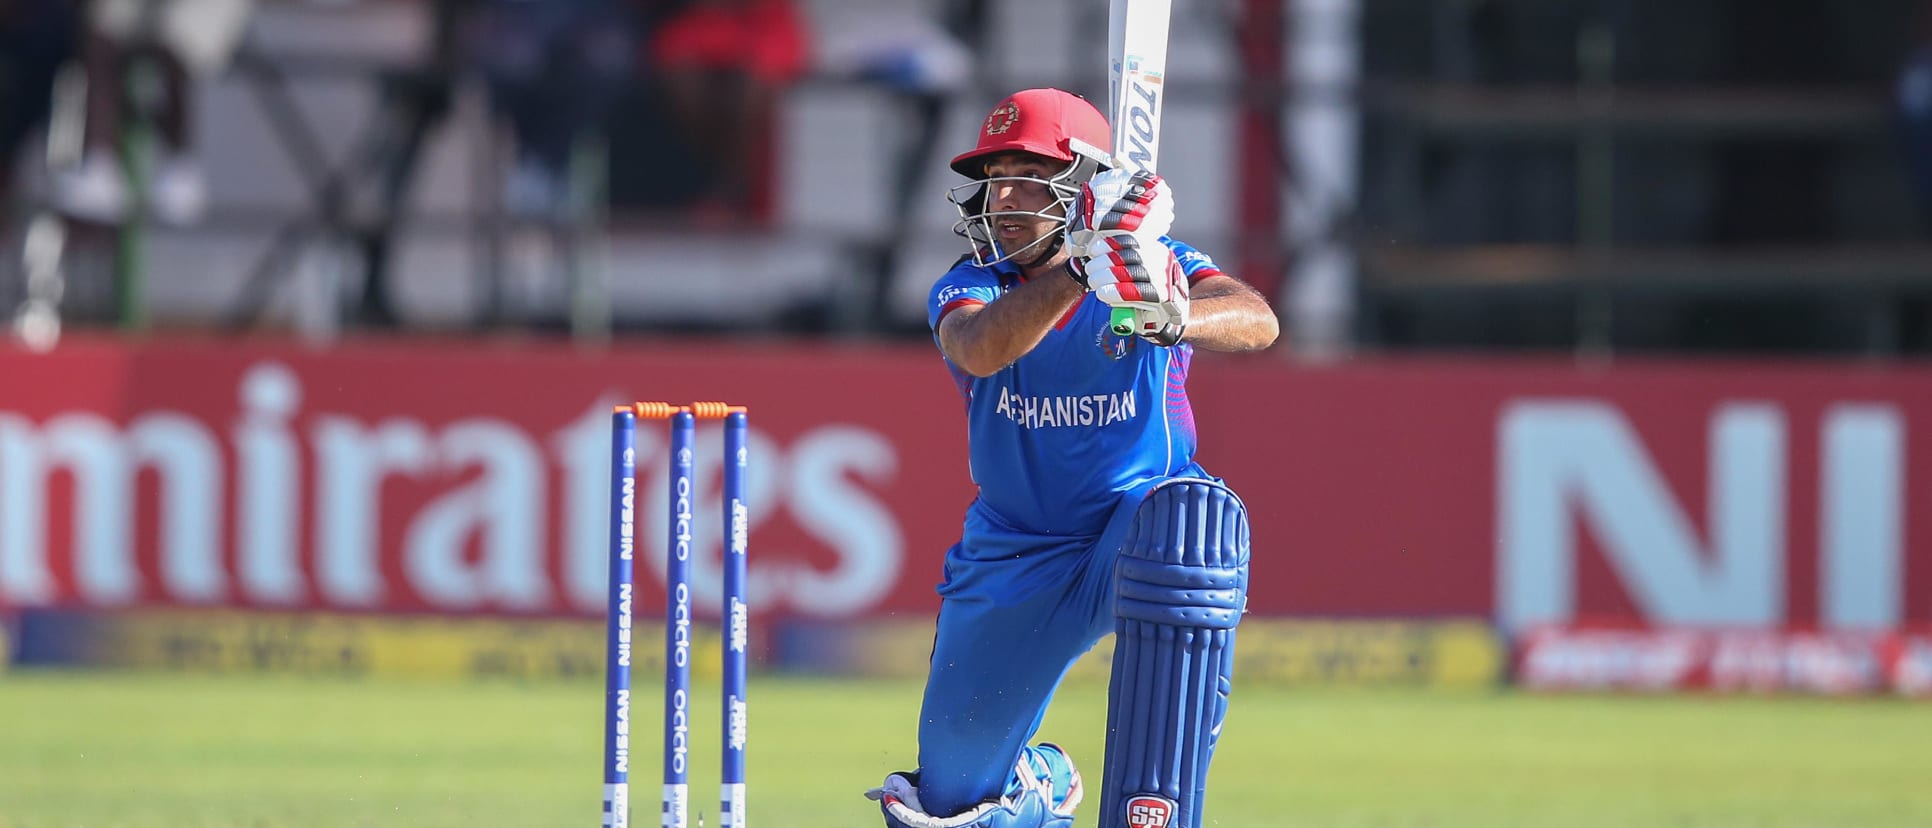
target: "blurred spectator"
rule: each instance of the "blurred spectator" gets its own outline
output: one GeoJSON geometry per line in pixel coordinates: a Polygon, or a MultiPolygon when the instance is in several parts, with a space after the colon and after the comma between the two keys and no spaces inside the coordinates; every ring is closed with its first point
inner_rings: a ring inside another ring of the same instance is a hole
{"type": "MultiPolygon", "coordinates": [[[[811,6],[815,70],[827,77],[861,80],[890,91],[893,122],[904,127],[891,130],[890,152],[879,159],[887,165],[888,228],[870,240],[853,243],[852,294],[865,297],[855,302],[849,296],[827,297],[824,306],[806,307],[792,317],[803,327],[830,323],[846,330],[882,329],[893,324],[892,293],[905,240],[916,235],[917,204],[928,195],[920,187],[930,172],[929,157],[937,144],[947,107],[971,78],[974,49],[967,44],[981,42],[989,15],[986,0],[947,0],[937,14],[924,3],[908,3],[903,0],[845,0],[811,6]]],[[[922,318],[916,330],[925,330],[922,318]]]]}
{"type": "Polygon", "coordinates": [[[977,1],[951,4],[943,15],[900,0],[844,0],[815,7],[817,40],[813,45],[813,63],[826,75],[871,81],[903,94],[955,94],[965,85],[973,69],[973,55],[961,36],[983,26],[984,4],[977,1]]]}
{"type": "Polygon", "coordinates": [[[1897,82],[1897,98],[1905,155],[1914,180],[1921,207],[1921,218],[1928,230],[1932,230],[1932,0],[1920,4],[1916,30],[1916,48],[1906,57],[1897,82]]]}
{"type": "Polygon", "coordinates": [[[515,160],[505,182],[504,207],[513,216],[533,218],[558,216],[566,203],[569,161],[577,140],[588,131],[601,127],[607,112],[635,75],[638,32],[635,0],[490,0],[478,49],[494,105],[509,119],[516,144],[515,160]]]}
{"type": "Polygon", "coordinates": [[[697,205],[700,214],[748,215],[764,212],[754,201],[753,183],[764,179],[769,168],[762,141],[769,133],[769,121],[778,92],[805,72],[808,58],[807,34],[791,0],[690,0],[664,18],[652,37],[646,54],[667,96],[673,121],[706,168],[707,193],[697,205]]]}
{"type": "Polygon", "coordinates": [[[88,5],[82,56],[88,81],[84,155],[75,167],[55,172],[53,195],[56,204],[72,216],[111,224],[124,218],[128,208],[127,182],[118,147],[131,119],[153,117],[157,142],[148,194],[154,215],[165,222],[183,224],[198,220],[206,205],[205,183],[194,157],[189,121],[193,76],[210,76],[225,67],[252,11],[252,0],[92,0],[88,5]]]}
{"type": "Polygon", "coordinates": [[[79,19],[68,0],[0,0],[0,200],[13,196],[13,178],[20,150],[30,135],[48,119],[51,108],[54,79],[60,69],[73,55],[79,19]]]}
{"type": "Polygon", "coordinates": [[[477,9],[496,0],[431,0],[430,22],[420,64],[383,73],[373,155],[379,176],[377,215],[361,237],[365,276],[354,312],[355,323],[371,327],[393,327],[401,322],[390,296],[391,250],[407,219],[405,205],[428,136],[449,116],[457,81],[466,61],[463,45],[464,34],[477,9]]]}

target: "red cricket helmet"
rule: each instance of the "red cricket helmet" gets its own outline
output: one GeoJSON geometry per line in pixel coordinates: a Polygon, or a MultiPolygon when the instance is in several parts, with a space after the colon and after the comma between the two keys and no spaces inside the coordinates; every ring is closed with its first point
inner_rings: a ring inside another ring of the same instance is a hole
{"type": "Polygon", "coordinates": [[[1107,148],[1111,140],[1111,130],[1104,116],[1088,100],[1059,89],[1039,88],[1016,92],[995,106],[984,121],[975,148],[953,158],[951,168],[969,178],[984,178],[983,161],[988,157],[1001,152],[1023,151],[1070,163],[1083,159],[1095,161],[1100,168],[1112,167],[1112,158],[1107,148]]]}
{"type": "Polygon", "coordinates": [[[1038,251],[1032,261],[1043,262],[1062,247],[1062,233],[1043,234],[1018,249],[1005,249],[997,240],[995,224],[1003,220],[1048,219],[1066,223],[1080,188],[1100,170],[1114,165],[1106,148],[1112,134],[1104,116],[1086,100],[1059,89],[1042,88],[1018,91],[995,106],[982,125],[976,147],[952,159],[951,167],[971,181],[950,188],[947,197],[961,215],[953,231],[968,240],[974,263],[985,266],[1009,260],[1029,251],[1038,251]],[[1033,211],[987,211],[988,189],[1004,179],[988,179],[984,163],[994,154],[1022,151],[1067,164],[1062,170],[1043,181],[1053,194],[1053,203],[1033,211]]]}

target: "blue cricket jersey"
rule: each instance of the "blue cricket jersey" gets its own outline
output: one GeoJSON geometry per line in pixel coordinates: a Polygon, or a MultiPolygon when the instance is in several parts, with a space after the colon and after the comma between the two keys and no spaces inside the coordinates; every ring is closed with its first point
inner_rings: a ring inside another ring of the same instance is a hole
{"type": "MultiPolygon", "coordinates": [[[[1132,335],[1118,336],[1110,330],[1110,308],[1090,293],[1062,318],[1034,349],[988,378],[974,377],[946,361],[967,406],[971,475],[980,492],[967,521],[969,537],[975,524],[1028,535],[1098,535],[1125,493],[1155,480],[1180,474],[1204,475],[1194,463],[1196,429],[1185,386],[1193,348],[1185,343],[1165,349],[1132,335]]],[[[964,257],[931,289],[927,318],[935,334],[943,315],[962,306],[988,304],[1024,281],[1019,266],[1010,262],[982,268],[964,257]]],[[[1181,242],[1163,237],[1192,283],[1221,272],[1208,256],[1181,242]]]]}

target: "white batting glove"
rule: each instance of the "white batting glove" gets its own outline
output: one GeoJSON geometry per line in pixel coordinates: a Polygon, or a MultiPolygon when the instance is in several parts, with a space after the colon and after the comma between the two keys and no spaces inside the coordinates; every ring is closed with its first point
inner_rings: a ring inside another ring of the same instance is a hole
{"type": "Polygon", "coordinates": [[[1159,303],[1167,301],[1179,285],[1180,293],[1185,294],[1185,280],[1178,261],[1169,247],[1157,241],[1152,242],[1132,234],[1101,236],[1088,248],[1075,251],[1075,265],[1080,271],[1087,288],[1111,306],[1124,306],[1135,303],[1159,303]]]}
{"type": "Polygon", "coordinates": [[[1073,262],[1089,289],[1110,307],[1130,308],[1135,311],[1136,334],[1165,347],[1179,342],[1189,318],[1189,285],[1181,266],[1171,249],[1157,241],[1145,246],[1135,233],[1100,237],[1073,262]]]}
{"type": "Polygon", "coordinates": [[[1100,237],[1131,233],[1149,243],[1167,234],[1171,228],[1175,214],[1172,190],[1160,176],[1147,172],[1129,172],[1124,169],[1101,171],[1083,185],[1075,201],[1067,232],[1067,243],[1076,254],[1092,247],[1100,237]]]}

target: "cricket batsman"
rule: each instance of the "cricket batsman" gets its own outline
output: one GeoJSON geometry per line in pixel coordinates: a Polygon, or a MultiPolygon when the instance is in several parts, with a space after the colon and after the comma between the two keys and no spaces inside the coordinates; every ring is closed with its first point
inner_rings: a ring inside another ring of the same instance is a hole
{"type": "Polygon", "coordinates": [[[968,181],[949,191],[971,250],[935,283],[928,302],[929,324],[967,410],[970,468],[979,493],[966,512],[961,538],[945,555],[936,634],[918,729],[918,769],[891,774],[867,796],[879,802],[889,828],[1067,828],[1083,795],[1082,779],[1064,749],[1032,738],[1065,671],[1106,634],[1117,634],[1100,805],[1102,828],[1199,828],[1207,772],[1231,689],[1233,636],[1246,602],[1249,533],[1245,508],[1235,494],[1193,460],[1198,438],[1185,386],[1193,349],[1248,351],[1269,347],[1278,334],[1277,318],[1263,297],[1194,248],[1167,235],[1176,210],[1170,188],[1158,175],[1112,169],[1109,123],[1092,104],[1066,91],[1029,88],[999,102],[981,124],[976,145],[950,162],[968,181]],[[1119,335],[1108,324],[1113,306],[1137,312],[1139,334],[1119,335]]]}

